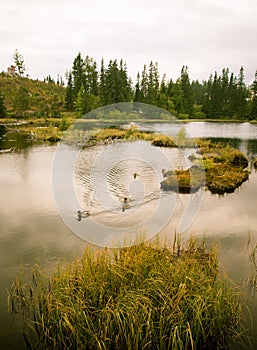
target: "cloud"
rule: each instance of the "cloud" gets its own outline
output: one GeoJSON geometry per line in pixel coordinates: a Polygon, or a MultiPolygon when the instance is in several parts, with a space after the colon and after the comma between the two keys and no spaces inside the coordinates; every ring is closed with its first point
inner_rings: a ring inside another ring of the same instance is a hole
{"type": "Polygon", "coordinates": [[[84,55],[91,55],[99,62],[102,56],[107,60],[111,58],[122,58],[127,61],[129,73],[133,76],[152,60],[159,62],[161,72],[175,78],[179,75],[182,65],[187,64],[193,79],[207,79],[210,73],[228,66],[231,70],[239,69],[242,64],[245,68],[248,81],[253,79],[256,66],[255,34],[257,30],[256,18],[257,12],[257,6],[254,0],[194,0],[182,0],[178,1],[162,0],[158,2],[151,0],[134,0],[126,1],[110,0],[106,2],[102,0],[89,1],[85,0],[76,0],[72,2],[65,0],[58,0],[53,2],[49,0],[43,2],[26,0],[21,3],[16,0],[2,4],[0,37],[1,55],[1,65],[0,70],[5,70],[12,62],[12,54],[16,48],[23,54],[28,71],[32,76],[41,78],[49,74],[55,76],[59,74],[63,75],[66,69],[70,69],[75,56],[80,52],[84,55]]]}

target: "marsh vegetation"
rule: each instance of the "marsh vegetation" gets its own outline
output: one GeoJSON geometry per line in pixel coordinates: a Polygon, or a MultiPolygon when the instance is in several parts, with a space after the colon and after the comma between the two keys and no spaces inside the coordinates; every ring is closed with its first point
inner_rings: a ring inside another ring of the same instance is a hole
{"type": "Polygon", "coordinates": [[[81,257],[72,262],[62,264],[50,277],[36,266],[32,274],[31,280],[25,283],[18,277],[12,286],[9,297],[10,312],[22,314],[24,322],[24,338],[28,347],[34,349],[193,349],[233,348],[233,344],[243,340],[241,324],[241,307],[238,294],[218,270],[217,257],[214,249],[207,250],[204,243],[196,244],[192,239],[182,248],[179,241],[175,238],[173,247],[162,246],[158,243],[145,243],[116,251],[86,249],[81,257]]]}

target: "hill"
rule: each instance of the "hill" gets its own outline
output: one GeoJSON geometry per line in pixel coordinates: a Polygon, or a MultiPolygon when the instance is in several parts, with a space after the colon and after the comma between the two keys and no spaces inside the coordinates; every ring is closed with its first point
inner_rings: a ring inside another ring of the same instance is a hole
{"type": "Polygon", "coordinates": [[[60,117],[60,112],[64,111],[65,103],[65,87],[54,83],[47,83],[42,81],[30,79],[26,77],[13,76],[3,73],[0,76],[0,94],[3,98],[3,103],[6,111],[6,115],[10,117],[60,117]]]}

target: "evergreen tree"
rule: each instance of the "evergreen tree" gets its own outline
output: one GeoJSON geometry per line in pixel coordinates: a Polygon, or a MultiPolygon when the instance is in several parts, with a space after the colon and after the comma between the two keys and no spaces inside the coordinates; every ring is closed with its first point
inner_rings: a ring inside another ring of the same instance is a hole
{"type": "Polygon", "coordinates": [[[257,69],[255,73],[255,78],[251,86],[251,96],[250,111],[249,116],[251,120],[257,120],[257,69]]]}
{"type": "Polygon", "coordinates": [[[172,88],[171,95],[172,105],[174,109],[173,112],[176,116],[178,116],[184,113],[184,107],[183,103],[184,95],[179,78],[176,82],[177,83],[172,84],[172,88]]]}
{"type": "Polygon", "coordinates": [[[68,74],[68,79],[66,91],[65,102],[66,110],[69,111],[73,111],[74,109],[74,104],[73,91],[73,87],[72,74],[70,71],[68,74]]]}
{"type": "Polygon", "coordinates": [[[93,110],[100,107],[100,97],[93,94],[91,94],[85,89],[83,85],[82,85],[77,95],[77,97],[75,101],[75,109],[78,117],[81,117],[93,110]]]}
{"type": "Polygon", "coordinates": [[[156,105],[161,108],[167,110],[168,110],[168,99],[167,92],[166,79],[166,75],[164,74],[162,78],[160,86],[157,97],[157,101],[156,105]]]}
{"type": "Polygon", "coordinates": [[[203,99],[203,105],[202,109],[204,113],[205,113],[207,118],[211,117],[210,116],[210,108],[211,90],[213,77],[211,73],[207,82],[206,81],[204,82],[205,90],[205,95],[203,99]]]}
{"type": "Polygon", "coordinates": [[[97,65],[95,61],[87,55],[83,63],[82,83],[84,87],[88,94],[92,94],[97,95],[98,93],[98,80],[97,65]]]}
{"type": "Polygon", "coordinates": [[[100,75],[99,92],[100,99],[101,105],[105,105],[106,103],[106,82],[104,62],[103,58],[102,57],[101,64],[100,75]]]}
{"type": "Polygon", "coordinates": [[[227,68],[222,70],[221,83],[221,113],[223,117],[227,118],[229,115],[229,69],[227,68]]]}
{"type": "Polygon", "coordinates": [[[113,60],[109,60],[108,68],[105,74],[105,104],[111,104],[120,102],[119,99],[119,93],[118,88],[119,82],[119,76],[118,71],[119,73],[118,67],[117,60],[111,61],[113,60]]]}
{"type": "Polygon", "coordinates": [[[84,67],[84,63],[80,53],[79,53],[77,57],[74,59],[72,71],[73,79],[73,93],[75,100],[77,97],[77,95],[81,88],[83,80],[84,67]]]}
{"type": "Polygon", "coordinates": [[[55,84],[55,82],[53,78],[52,78],[50,74],[48,76],[44,78],[44,82],[50,84],[55,84]]]}
{"type": "Polygon", "coordinates": [[[236,106],[237,100],[236,102],[237,96],[237,79],[233,72],[232,72],[229,79],[228,90],[228,94],[227,113],[227,117],[232,119],[235,114],[236,106]]]}
{"type": "Polygon", "coordinates": [[[22,55],[18,53],[17,49],[16,49],[13,56],[16,68],[17,68],[19,76],[21,77],[24,76],[25,70],[25,68],[24,59],[22,55]]]}
{"type": "Polygon", "coordinates": [[[119,79],[118,83],[120,91],[119,102],[130,102],[132,97],[132,91],[131,84],[131,80],[128,78],[127,69],[126,63],[123,63],[123,61],[121,58],[119,69],[119,74],[118,72],[119,79]]]}
{"type": "Polygon", "coordinates": [[[236,108],[235,114],[238,119],[245,119],[247,115],[247,102],[248,92],[245,84],[244,77],[244,68],[242,67],[241,66],[240,71],[238,77],[237,91],[236,108]]]}
{"type": "Polygon", "coordinates": [[[135,86],[134,101],[135,102],[143,102],[142,93],[140,87],[140,75],[138,71],[136,84],[135,86]]]}
{"type": "Polygon", "coordinates": [[[76,98],[75,103],[75,109],[78,117],[82,117],[85,113],[85,91],[83,86],[81,86],[76,98]]]}
{"type": "Polygon", "coordinates": [[[141,90],[142,98],[142,102],[147,102],[148,90],[148,77],[147,68],[145,64],[141,75],[141,90]]]}
{"type": "Polygon", "coordinates": [[[181,89],[183,92],[182,112],[183,113],[190,115],[188,116],[192,115],[193,104],[191,87],[190,82],[188,70],[188,68],[187,66],[183,66],[181,72],[180,80],[179,81],[181,88],[181,89]]]}
{"type": "Polygon", "coordinates": [[[118,66],[117,60],[110,60],[107,71],[105,73],[105,104],[109,104],[121,102],[129,102],[131,99],[131,93],[132,93],[130,80],[128,78],[125,65],[124,67],[122,60],[119,67],[118,66]]]}
{"type": "Polygon", "coordinates": [[[148,85],[147,87],[146,102],[150,104],[154,105],[157,103],[157,99],[159,88],[159,80],[158,67],[157,63],[155,64],[151,61],[149,65],[148,75],[148,79],[147,81],[148,85]]]}
{"type": "Polygon", "coordinates": [[[206,84],[204,83],[202,84],[197,80],[193,81],[192,80],[191,87],[192,100],[194,105],[203,105],[204,101],[204,97],[206,92],[206,84]]]}
{"type": "Polygon", "coordinates": [[[206,93],[206,97],[204,103],[203,110],[205,114],[206,112],[207,118],[217,118],[217,119],[221,118],[222,114],[222,89],[221,76],[220,78],[215,70],[214,76],[211,75],[207,83],[206,93]]]}

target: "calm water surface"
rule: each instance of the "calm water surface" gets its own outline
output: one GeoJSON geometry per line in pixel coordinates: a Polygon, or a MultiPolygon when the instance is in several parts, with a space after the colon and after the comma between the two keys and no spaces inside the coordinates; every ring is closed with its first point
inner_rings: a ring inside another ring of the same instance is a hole
{"type": "MultiPolygon", "coordinates": [[[[63,222],[56,207],[52,189],[52,167],[57,146],[35,146],[10,153],[0,153],[0,222],[1,226],[0,233],[0,349],[24,349],[18,325],[12,328],[12,321],[7,312],[7,289],[17,274],[21,265],[25,264],[25,272],[29,273],[35,259],[40,259],[40,263],[45,267],[54,266],[60,258],[77,256],[86,243],[75,235],[63,222]]],[[[201,207],[189,229],[182,236],[186,238],[191,234],[201,237],[205,236],[208,243],[216,242],[218,246],[220,264],[227,275],[242,287],[250,273],[248,240],[250,234],[252,247],[257,243],[257,174],[253,169],[249,180],[233,193],[220,197],[205,191],[201,197],[201,207]]],[[[103,145],[79,152],[74,172],[74,186],[80,207],[90,209],[104,225],[122,226],[126,220],[127,225],[133,226],[145,215],[153,209],[160,195],[159,184],[151,166],[147,163],[137,162],[127,159],[111,167],[106,174],[99,172],[108,185],[108,191],[118,206],[114,208],[115,216],[109,211],[104,211],[92,195],[92,184],[89,171],[103,145]],[[136,168],[139,174],[138,181],[144,185],[144,197],[142,201],[128,184],[136,168]],[[116,214],[121,212],[119,205],[124,196],[131,196],[132,204],[137,210],[128,211],[125,218],[116,214]]],[[[245,123],[240,124],[228,123],[201,123],[185,123],[187,134],[194,137],[218,138],[223,142],[229,142],[246,153],[250,160],[257,155],[257,125],[245,123]]],[[[174,231],[178,226],[189,199],[189,195],[179,195],[176,200],[176,206],[172,218],[162,233],[172,240],[174,231]]],[[[186,158],[188,154],[183,154],[171,149],[166,149],[166,155],[171,158],[174,165],[188,166],[186,158]]],[[[253,315],[254,325],[249,333],[257,338],[257,295],[251,295],[252,299],[248,302],[253,315]]],[[[150,124],[154,130],[172,135],[176,135],[181,125],[150,124]]],[[[131,152],[131,144],[126,145],[112,144],[114,157],[121,148],[123,152],[131,152]]],[[[137,141],[132,147],[141,147],[137,141]]]]}

